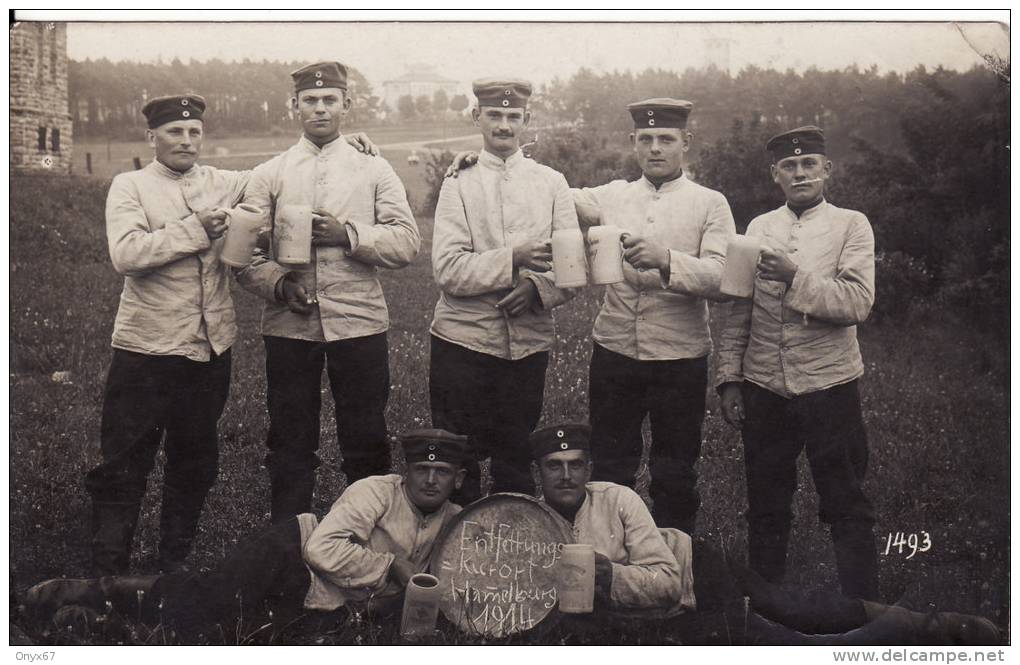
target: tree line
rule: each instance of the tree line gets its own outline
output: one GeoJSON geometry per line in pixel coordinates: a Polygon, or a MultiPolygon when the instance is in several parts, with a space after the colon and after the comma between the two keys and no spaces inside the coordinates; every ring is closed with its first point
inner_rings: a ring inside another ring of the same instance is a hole
{"type": "MultiPolygon", "coordinates": [[[[293,133],[299,124],[289,104],[293,89],[289,73],[308,63],[257,61],[226,62],[216,59],[203,62],[174,60],[169,63],[114,62],[101,60],[69,61],[69,106],[75,136],[79,138],[138,139],[146,127],[140,111],[146,99],[184,91],[197,93],[206,98],[211,113],[205,118],[206,129],[219,135],[293,133]]],[[[349,118],[352,123],[368,124],[377,116],[380,101],[363,75],[356,69],[348,67],[349,88],[355,99],[349,118]]]]}

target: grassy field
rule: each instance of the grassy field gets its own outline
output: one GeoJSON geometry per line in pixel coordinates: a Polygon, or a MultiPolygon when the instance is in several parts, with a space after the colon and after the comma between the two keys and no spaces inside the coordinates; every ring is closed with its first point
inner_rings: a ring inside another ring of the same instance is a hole
{"type": "MultiPolygon", "coordinates": [[[[895,550],[881,557],[882,593],[885,601],[983,614],[1004,627],[1009,621],[1009,350],[944,312],[930,312],[909,320],[860,327],[860,339],[868,371],[862,382],[864,412],[871,444],[871,463],[866,488],[877,507],[880,551],[889,533],[930,533],[931,550],[909,558],[895,550]]],[[[106,250],[103,209],[107,181],[99,179],[11,177],[10,350],[10,581],[15,594],[47,577],[83,575],[87,570],[89,507],[82,474],[98,461],[99,416],[105,375],[111,355],[109,341],[122,281],[113,271],[106,250]],[[70,372],[67,382],[54,381],[54,372],[70,372]]],[[[267,424],[263,347],[258,333],[259,303],[250,293],[234,290],[241,337],[234,348],[232,393],[220,424],[221,472],[205,509],[191,561],[200,566],[212,565],[238,540],[268,522],[269,479],[262,465],[267,424]]],[[[382,275],[393,323],[389,336],[393,388],[387,414],[390,431],[397,432],[429,423],[427,384],[428,325],[437,295],[429,263],[432,220],[418,219],[424,240],[421,254],[409,268],[382,275]]],[[[739,437],[724,424],[711,397],[705,421],[703,457],[699,465],[703,503],[699,537],[738,553],[745,550],[743,463],[739,437]]],[[[548,372],[544,421],[585,418],[590,329],[601,294],[591,289],[556,312],[557,340],[548,372]]],[[[807,468],[802,466],[788,582],[805,587],[836,587],[835,564],[828,537],[817,523],[817,505],[807,468]]],[[[722,613],[701,613],[696,617],[582,638],[554,631],[551,635],[518,637],[512,642],[675,643],[739,643],[722,613]]],[[[345,485],[338,464],[331,399],[323,399],[322,460],[314,509],[322,515],[345,485]]],[[[138,571],[154,571],[161,473],[157,464],[143,508],[133,564],[138,571]]],[[[290,635],[286,640],[301,643],[397,643],[394,625],[367,626],[352,619],[327,633],[290,635]]],[[[422,183],[399,156],[390,156],[415,199],[423,200],[422,183]]],[[[74,643],[82,638],[25,625],[32,638],[46,643],[74,643]]],[[[159,641],[160,637],[135,633],[89,636],[89,643],[159,641]]],[[[438,641],[464,643],[465,637],[448,633],[438,641]]]]}

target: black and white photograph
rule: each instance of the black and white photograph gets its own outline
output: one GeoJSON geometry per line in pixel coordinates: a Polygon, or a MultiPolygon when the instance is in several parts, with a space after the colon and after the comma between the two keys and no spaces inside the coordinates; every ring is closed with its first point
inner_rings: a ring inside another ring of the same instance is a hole
{"type": "Polygon", "coordinates": [[[521,646],[721,647],[753,647],[774,660],[1004,662],[1011,646],[1010,262],[1011,90],[1009,10],[916,12],[442,11],[9,10],[9,657],[30,663],[101,651],[117,661],[180,646],[410,646],[425,658],[468,653],[428,647],[495,645],[516,660],[521,646]]]}

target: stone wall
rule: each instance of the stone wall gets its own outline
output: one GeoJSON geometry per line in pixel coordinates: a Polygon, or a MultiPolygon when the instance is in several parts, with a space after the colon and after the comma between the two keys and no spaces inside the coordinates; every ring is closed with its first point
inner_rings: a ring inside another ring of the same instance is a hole
{"type": "Polygon", "coordinates": [[[73,143],[71,117],[68,106],[68,73],[66,23],[18,22],[9,30],[10,58],[10,132],[9,137],[12,172],[50,172],[63,175],[70,174],[73,143]]]}

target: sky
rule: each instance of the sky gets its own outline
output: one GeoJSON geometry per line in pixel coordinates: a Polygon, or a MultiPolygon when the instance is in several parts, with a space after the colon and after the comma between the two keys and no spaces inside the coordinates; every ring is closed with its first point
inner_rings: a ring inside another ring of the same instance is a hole
{"type": "MultiPolygon", "coordinates": [[[[987,14],[983,23],[937,22],[926,23],[832,22],[685,23],[676,21],[631,23],[534,22],[528,23],[482,22],[290,22],[148,23],[70,22],[68,28],[68,52],[71,59],[100,58],[149,62],[192,59],[317,61],[338,60],[359,69],[373,86],[404,74],[409,63],[433,65],[436,72],[467,84],[471,79],[495,75],[518,75],[540,84],[557,77],[567,78],[583,66],[598,71],[625,70],[638,71],[651,67],[679,70],[711,63],[735,73],[750,64],[765,68],[804,70],[808,68],[839,69],[855,64],[865,68],[875,64],[881,71],[908,71],[919,64],[964,70],[982,62],[976,50],[1009,57],[1008,27],[988,21],[987,14]]],[[[241,14],[190,11],[170,18],[281,18],[322,17],[321,13],[260,12],[241,14]]],[[[630,12],[607,14],[611,18],[680,18],[690,15],[684,12],[660,12],[649,15],[630,12]]],[[[86,18],[153,18],[153,14],[104,12],[86,18]]],[[[559,13],[555,17],[582,20],[591,13],[559,13]]],[[[754,14],[758,17],[791,17],[787,14],[754,14]]],[[[715,12],[706,16],[741,16],[715,12]]],[[[527,16],[545,18],[539,11],[527,16]]]]}

